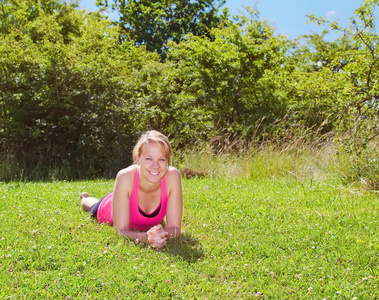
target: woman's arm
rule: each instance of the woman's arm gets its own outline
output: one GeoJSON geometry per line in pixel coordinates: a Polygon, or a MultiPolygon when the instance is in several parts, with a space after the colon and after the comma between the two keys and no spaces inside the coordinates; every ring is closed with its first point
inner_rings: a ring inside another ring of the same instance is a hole
{"type": "Polygon", "coordinates": [[[143,232],[126,230],[119,230],[118,233],[132,240],[138,241],[146,243],[148,242],[148,239],[147,232],[143,232]]]}
{"type": "Polygon", "coordinates": [[[112,205],[113,215],[113,226],[117,232],[133,240],[138,239],[142,241],[147,240],[146,232],[144,235],[129,230],[130,220],[130,209],[129,198],[132,192],[136,166],[131,166],[127,168],[122,170],[117,174],[114,186],[113,195],[113,201],[112,205]]]}
{"type": "Polygon", "coordinates": [[[183,207],[182,190],[181,181],[181,177],[180,172],[175,168],[171,167],[166,177],[166,183],[168,183],[168,200],[166,214],[166,225],[167,239],[173,238],[177,238],[180,236],[181,232],[182,213],[183,207]]]}

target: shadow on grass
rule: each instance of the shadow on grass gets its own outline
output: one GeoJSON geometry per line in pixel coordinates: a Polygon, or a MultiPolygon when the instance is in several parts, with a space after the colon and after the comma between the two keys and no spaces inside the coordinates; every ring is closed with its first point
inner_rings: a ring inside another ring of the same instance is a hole
{"type": "Polygon", "coordinates": [[[179,256],[189,263],[194,263],[204,256],[204,253],[202,249],[198,239],[195,238],[191,235],[186,234],[182,234],[179,239],[170,241],[166,244],[165,253],[174,256],[179,256]]]}

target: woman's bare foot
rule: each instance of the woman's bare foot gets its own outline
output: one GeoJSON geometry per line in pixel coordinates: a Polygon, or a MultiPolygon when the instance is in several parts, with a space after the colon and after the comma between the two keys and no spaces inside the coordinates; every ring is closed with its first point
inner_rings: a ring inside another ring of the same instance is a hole
{"type": "Polygon", "coordinates": [[[80,195],[81,201],[81,205],[84,211],[88,212],[91,211],[92,206],[99,201],[97,198],[92,197],[91,198],[87,192],[82,192],[80,195]]]}
{"type": "Polygon", "coordinates": [[[86,192],[82,192],[80,195],[80,197],[81,199],[89,197],[89,194],[86,192]]]}

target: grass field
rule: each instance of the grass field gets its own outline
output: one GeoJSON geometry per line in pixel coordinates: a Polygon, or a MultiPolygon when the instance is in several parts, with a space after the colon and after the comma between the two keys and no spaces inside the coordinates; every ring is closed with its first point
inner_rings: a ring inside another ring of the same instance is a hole
{"type": "Polygon", "coordinates": [[[169,242],[164,251],[156,251],[116,235],[114,229],[91,220],[79,207],[79,192],[86,191],[97,198],[112,190],[113,181],[52,182],[48,183],[0,183],[1,198],[0,267],[0,299],[260,299],[379,299],[379,198],[375,192],[367,192],[327,181],[284,177],[278,179],[241,177],[232,178],[183,178],[184,203],[183,236],[177,241],[169,242]]]}

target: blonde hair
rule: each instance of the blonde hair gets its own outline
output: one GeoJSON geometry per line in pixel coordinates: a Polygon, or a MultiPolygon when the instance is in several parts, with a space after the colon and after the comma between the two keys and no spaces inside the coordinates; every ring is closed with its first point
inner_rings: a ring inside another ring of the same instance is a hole
{"type": "Polygon", "coordinates": [[[167,137],[161,133],[155,130],[150,130],[141,135],[133,150],[133,159],[136,164],[137,158],[141,156],[143,146],[149,143],[150,142],[154,142],[160,145],[169,163],[170,166],[172,162],[172,148],[170,143],[167,137]]]}

